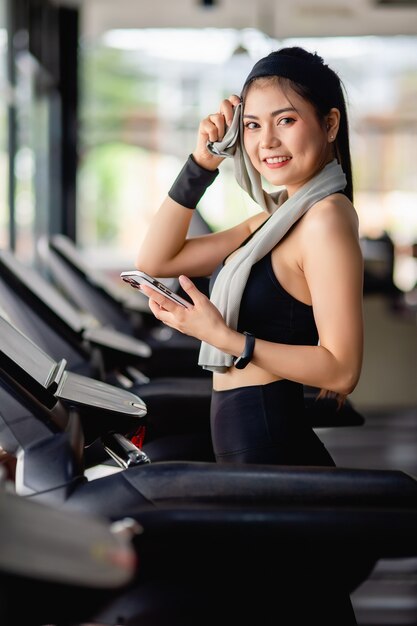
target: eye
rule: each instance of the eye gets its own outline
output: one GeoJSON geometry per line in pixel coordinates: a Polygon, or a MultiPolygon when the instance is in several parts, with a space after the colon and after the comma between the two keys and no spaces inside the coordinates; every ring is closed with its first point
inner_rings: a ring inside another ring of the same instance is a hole
{"type": "Polygon", "coordinates": [[[295,122],[295,119],[290,117],[285,117],[283,118],[282,118],[278,121],[278,125],[281,125],[285,126],[295,122]]]}
{"type": "Polygon", "coordinates": [[[247,121],[244,126],[245,128],[250,130],[254,130],[258,128],[259,128],[259,124],[256,124],[258,123],[251,121],[247,121]]]}

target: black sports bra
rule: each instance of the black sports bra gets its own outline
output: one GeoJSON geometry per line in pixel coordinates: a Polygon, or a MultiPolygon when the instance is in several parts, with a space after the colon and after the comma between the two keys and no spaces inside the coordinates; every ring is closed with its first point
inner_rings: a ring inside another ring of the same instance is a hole
{"type": "MultiPolygon", "coordinates": [[[[252,267],[241,301],[237,330],[241,332],[246,331],[253,333],[257,338],[279,343],[298,345],[317,345],[318,335],[313,313],[312,307],[296,299],[283,288],[275,276],[272,265],[271,251],[252,267]]],[[[214,272],[210,280],[210,293],[216,277],[223,265],[222,263],[214,272]]]]}

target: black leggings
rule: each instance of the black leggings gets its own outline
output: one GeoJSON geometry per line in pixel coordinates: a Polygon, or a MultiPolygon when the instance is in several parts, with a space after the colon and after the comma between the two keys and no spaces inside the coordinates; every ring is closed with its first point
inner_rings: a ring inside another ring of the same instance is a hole
{"type": "Polygon", "coordinates": [[[214,451],[217,463],[246,463],[296,465],[331,466],[335,465],[331,456],[315,433],[305,416],[303,385],[286,380],[280,380],[264,385],[257,385],[219,391],[213,390],[211,406],[211,432],[214,451]]]}
{"type": "MultiPolygon", "coordinates": [[[[212,392],[211,427],[214,452],[218,463],[299,465],[308,466],[335,466],[333,459],[314,431],[305,415],[303,386],[285,379],[271,383],[212,392]]],[[[355,549],[344,551],[343,547],[330,555],[321,554],[310,561],[307,555],[299,563],[291,564],[298,569],[292,586],[288,580],[284,595],[290,604],[291,593],[295,595],[294,606],[301,600],[300,611],[305,613],[303,620],[294,619],[294,623],[308,623],[307,612],[320,616],[317,622],[323,625],[353,626],[357,624],[349,595],[369,574],[375,562],[373,555],[359,554],[355,549]],[[326,589],[327,598],[322,599],[323,588],[326,589]]]]}

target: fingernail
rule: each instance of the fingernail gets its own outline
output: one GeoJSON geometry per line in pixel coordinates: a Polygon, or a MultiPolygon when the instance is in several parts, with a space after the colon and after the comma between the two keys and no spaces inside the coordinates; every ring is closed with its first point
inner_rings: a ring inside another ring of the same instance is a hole
{"type": "Polygon", "coordinates": [[[182,287],[186,288],[192,286],[192,283],[186,276],[182,275],[179,277],[179,281],[182,287]]]}

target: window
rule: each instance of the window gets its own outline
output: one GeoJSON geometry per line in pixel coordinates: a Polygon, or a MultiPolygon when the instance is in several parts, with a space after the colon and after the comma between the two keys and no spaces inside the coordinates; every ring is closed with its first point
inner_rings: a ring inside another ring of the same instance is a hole
{"type": "MultiPolygon", "coordinates": [[[[328,63],[338,71],[346,87],[350,117],[355,189],[355,205],[360,216],[361,234],[369,238],[387,232],[400,251],[417,241],[417,179],[415,175],[417,144],[417,117],[415,104],[417,92],[417,37],[377,37],[300,39],[277,42],[254,30],[150,30],[110,32],[100,41],[83,42],[82,53],[80,152],[78,184],[78,243],[95,254],[95,263],[131,266],[150,218],[161,202],[187,156],[193,149],[199,120],[209,112],[217,110],[220,100],[231,93],[239,93],[243,81],[255,61],[272,50],[287,45],[301,45],[322,55],[328,63]]],[[[222,174],[204,196],[200,205],[202,215],[213,229],[230,226],[258,209],[235,183],[231,161],[222,164],[222,174]]],[[[415,260],[403,264],[400,254],[397,275],[398,284],[404,289],[411,288],[417,279],[415,260]]]]}

